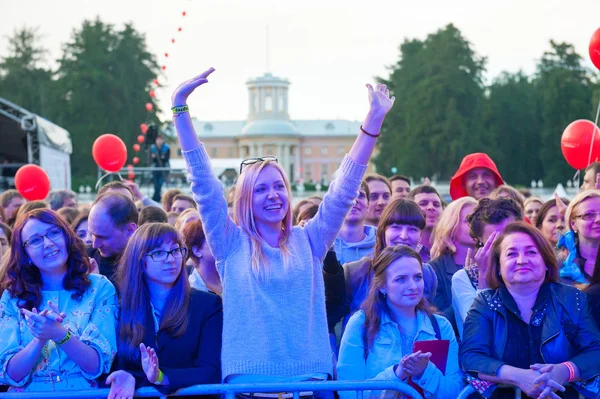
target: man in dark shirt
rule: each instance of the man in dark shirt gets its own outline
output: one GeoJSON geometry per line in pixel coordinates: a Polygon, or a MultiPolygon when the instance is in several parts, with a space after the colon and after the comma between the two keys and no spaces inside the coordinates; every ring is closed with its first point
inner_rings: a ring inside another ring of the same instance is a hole
{"type": "Polygon", "coordinates": [[[108,278],[114,283],[115,272],[121,255],[127,244],[129,239],[137,228],[138,216],[138,211],[133,201],[125,195],[115,192],[107,192],[96,198],[91,207],[88,222],[88,228],[92,238],[92,247],[88,255],[97,261],[100,273],[108,278]]]}
{"type": "MultiPolygon", "coordinates": [[[[156,139],[155,143],[151,148],[151,155],[154,167],[169,167],[170,153],[170,148],[164,141],[163,137],[159,134],[156,139]]],[[[157,202],[161,202],[161,191],[167,175],[168,177],[168,171],[161,170],[153,172],[154,186],[154,191],[153,200],[157,202]]]]}

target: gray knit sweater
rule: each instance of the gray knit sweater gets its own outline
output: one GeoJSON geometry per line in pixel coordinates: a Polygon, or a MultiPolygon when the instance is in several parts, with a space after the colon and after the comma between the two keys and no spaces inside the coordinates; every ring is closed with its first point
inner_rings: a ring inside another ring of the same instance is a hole
{"type": "Polygon", "coordinates": [[[292,376],[319,373],[332,374],[333,368],[326,319],[324,284],[322,274],[322,261],[337,236],[346,214],[354,203],[366,166],[358,165],[346,156],[341,165],[337,179],[332,182],[316,215],[304,228],[294,227],[289,238],[289,247],[293,256],[291,266],[284,270],[280,249],[263,244],[271,272],[268,278],[256,276],[251,268],[251,243],[247,234],[228,217],[226,201],[221,183],[214,174],[205,148],[202,144],[198,149],[184,152],[194,197],[197,202],[208,244],[214,256],[223,287],[223,305],[222,378],[237,374],[292,376]]]}

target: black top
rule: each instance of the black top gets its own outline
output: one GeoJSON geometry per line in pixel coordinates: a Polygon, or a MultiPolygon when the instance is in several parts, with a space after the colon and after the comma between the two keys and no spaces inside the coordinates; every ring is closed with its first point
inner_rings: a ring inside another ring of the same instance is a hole
{"type": "Polygon", "coordinates": [[[143,371],[139,360],[135,361],[117,356],[113,370],[126,370],[135,376],[137,382],[136,387],[147,385],[151,385],[164,394],[171,393],[181,388],[201,384],[216,384],[221,382],[221,365],[220,361],[223,318],[221,298],[215,294],[191,289],[187,329],[181,337],[175,338],[162,329],[155,334],[155,326],[151,308],[147,309],[146,319],[151,322],[145,326],[144,344],[155,349],[159,362],[159,367],[169,379],[169,386],[152,385],[147,379],[143,371]]]}
{"type": "Polygon", "coordinates": [[[596,321],[600,327],[600,283],[595,284],[591,284],[584,292],[589,295],[588,296],[592,314],[596,321]]]}
{"type": "Polygon", "coordinates": [[[92,258],[97,262],[99,269],[100,274],[106,276],[113,284],[118,290],[118,286],[115,280],[117,267],[118,265],[120,256],[116,255],[111,257],[102,257],[97,249],[88,246],[87,251],[87,255],[92,258]]]}

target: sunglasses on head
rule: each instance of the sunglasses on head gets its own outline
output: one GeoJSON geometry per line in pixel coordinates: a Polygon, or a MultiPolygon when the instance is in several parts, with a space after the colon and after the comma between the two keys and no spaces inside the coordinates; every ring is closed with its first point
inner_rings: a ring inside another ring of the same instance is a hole
{"type": "Polygon", "coordinates": [[[274,156],[263,156],[265,157],[261,157],[249,158],[242,161],[240,167],[240,174],[241,174],[244,167],[249,165],[254,164],[259,162],[270,161],[278,162],[278,159],[274,156]]]}

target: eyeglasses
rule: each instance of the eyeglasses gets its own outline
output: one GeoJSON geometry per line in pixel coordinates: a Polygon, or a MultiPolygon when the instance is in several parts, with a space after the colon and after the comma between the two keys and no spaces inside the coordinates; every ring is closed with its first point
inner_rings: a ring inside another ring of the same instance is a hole
{"type": "Polygon", "coordinates": [[[161,262],[167,260],[168,256],[172,255],[174,259],[181,259],[185,257],[187,253],[187,248],[183,247],[179,247],[169,251],[161,250],[146,254],[146,256],[150,256],[154,261],[161,262]]]}
{"type": "Polygon", "coordinates": [[[249,165],[254,164],[259,162],[270,161],[278,162],[278,159],[274,156],[265,156],[263,157],[259,157],[246,159],[241,162],[240,169],[240,174],[241,174],[244,167],[249,165]]]}
{"type": "Polygon", "coordinates": [[[62,233],[63,233],[61,228],[57,226],[51,228],[43,235],[34,235],[27,240],[22,246],[27,247],[35,248],[40,247],[43,243],[45,237],[54,242],[55,241],[62,237],[62,233]]]}
{"type": "Polygon", "coordinates": [[[576,218],[580,218],[585,221],[589,222],[591,221],[595,221],[598,216],[600,215],[600,211],[595,211],[593,212],[587,212],[583,214],[575,216],[574,215],[575,220],[576,218]]]}

